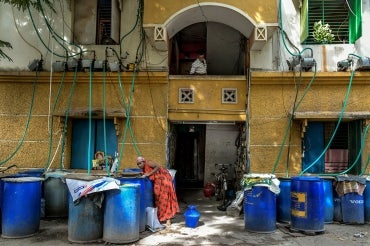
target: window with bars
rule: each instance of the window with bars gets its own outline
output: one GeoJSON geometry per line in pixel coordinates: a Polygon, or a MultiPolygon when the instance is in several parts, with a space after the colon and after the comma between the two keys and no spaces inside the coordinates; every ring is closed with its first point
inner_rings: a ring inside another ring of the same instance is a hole
{"type": "Polygon", "coordinates": [[[119,43],[120,12],[117,0],[80,0],[78,1],[74,1],[74,42],[77,44],[84,44],[113,45],[119,43]]]}
{"type": "Polygon", "coordinates": [[[312,35],[314,23],[321,20],[323,24],[329,24],[335,38],[332,44],[353,43],[362,35],[361,15],[362,7],[361,9],[362,0],[303,0],[301,10],[301,43],[306,44],[317,44],[312,35]]]}

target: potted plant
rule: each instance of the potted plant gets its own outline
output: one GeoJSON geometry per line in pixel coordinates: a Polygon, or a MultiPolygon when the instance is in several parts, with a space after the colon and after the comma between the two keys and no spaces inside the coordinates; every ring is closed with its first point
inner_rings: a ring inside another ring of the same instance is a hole
{"type": "Polygon", "coordinates": [[[332,31],[329,24],[323,24],[321,20],[316,22],[315,22],[313,27],[314,31],[312,33],[314,40],[321,44],[322,44],[322,57],[323,57],[322,61],[323,67],[322,71],[326,71],[326,59],[327,61],[326,49],[325,44],[328,44],[334,41],[334,34],[332,34],[332,31]]]}

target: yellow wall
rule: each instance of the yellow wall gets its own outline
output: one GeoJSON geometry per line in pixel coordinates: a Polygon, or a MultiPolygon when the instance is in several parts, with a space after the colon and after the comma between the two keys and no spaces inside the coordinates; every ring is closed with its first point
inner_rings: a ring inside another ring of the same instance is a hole
{"type": "MultiPolygon", "coordinates": [[[[0,158],[4,166],[15,164],[20,168],[44,168],[47,163],[50,138],[48,127],[48,122],[54,122],[53,133],[52,150],[50,154],[52,158],[58,145],[59,138],[64,125],[60,117],[49,117],[49,103],[52,112],[59,86],[62,79],[62,73],[54,73],[52,77],[52,83],[50,83],[50,74],[46,72],[39,73],[33,107],[29,125],[26,124],[31,103],[33,87],[36,73],[29,72],[13,73],[1,72],[0,77],[0,158]],[[26,128],[25,141],[20,141],[26,128]],[[49,99],[49,89],[52,93],[49,99]]],[[[161,164],[165,165],[166,155],[167,101],[167,80],[166,73],[160,72],[139,73],[134,78],[132,73],[126,72],[121,74],[121,79],[127,105],[133,80],[135,82],[132,97],[131,118],[131,125],[135,141],[132,140],[128,130],[126,141],[122,144],[122,138],[126,121],[118,118],[119,127],[119,147],[124,146],[120,168],[135,167],[137,154],[134,147],[135,142],[141,154],[161,164]]],[[[92,77],[92,108],[103,108],[103,99],[102,95],[104,78],[106,78],[106,109],[123,109],[117,73],[108,73],[106,77],[101,73],[94,73],[92,77]]],[[[87,110],[89,106],[89,73],[79,72],[77,78],[72,101],[70,105],[70,110],[87,110]]],[[[59,100],[54,112],[55,115],[62,115],[68,106],[68,100],[73,82],[73,73],[66,74],[59,100]]],[[[70,122],[67,131],[67,139],[65,153],[65,168],[70,168],[71,128],[70,122]]],[[[54,162],[51,168],[59,168],[60,147],[54,162]]]]}
{"type": "MultiPolygon", "coordinates": [[[[251,17],[256,23],[277,23],[277,10],[278,12],[276,1],[269,0],[265,1],[245,0],[225,0],[223,1],[212,1],[213,4],[228,5],[241,10],[251,17]]],[[[199,3],[208,2],[210,1],[204,1],[184,0],[180,1],[166,0],[145,0],[144,4],[145,8],[144,19],[144,24],[161,24],[165,22],[169,18],[178,11],[193,5],[197,5],[199,3]]]]}
{"type": "MultiPolygon", "coordinates": [[[[275,174],[279,176],[284,176],[288,172],[290,176],[298,174],[302,171],[301,166],[301,138],[302,130],[301,123],[303,119],[296,119],[292,122],[291,135],[290,141],[288,133],[285,143],[284,138],[288,125],[293,103],[295,99],[296,88],[299,88],[297,101],[301,101],[296,111],[307,115],[308,120],[318,120],[312,117],[320,113],[320,120],[332,120],[337,121],[350,83],[350,73],[340,73],[336,72],[328,73],[319,73],[314,79],[311,87],[302,99],[305,90],[313,77],[313,72],[303,73],[302,80],[299,79],[298,74],[293,75],[291,72],[253,72],[251,77],[250,106],[250,148],[251,172],[265,172],[269,173],[275,170],[275,174]],[[287,160],[288,149],[289,151],[289,163],[287,160]],[[333,116],[334,111],[337,115],[333,116]]],[[[370,80],[369,73],[356,72],[350,90],[345,117],[347,119],[352,119],[353,114],[363,115],[359,118],[370,118],[370,99],[367,92],[370,90],[370,80]]],[[[362,158],[363,168],[366,163],[369,152],[370,140],[367,139],[362,158]]]]}
{"type": "Polygon", "coordinates": [[[174,76],[170,77],[169,86],[170,93],[169,96],[169,120],[174,121],[245,121],[246,117],[245,111],[247,82],[245,76],[193,76],[174,76]],[[237,88],[237,103],[233,104],[228,104],[222,103],[222,88],[237,88]],[[194,103],[179,103],[179,88],[190,88],[194,90],[194,103]]]}

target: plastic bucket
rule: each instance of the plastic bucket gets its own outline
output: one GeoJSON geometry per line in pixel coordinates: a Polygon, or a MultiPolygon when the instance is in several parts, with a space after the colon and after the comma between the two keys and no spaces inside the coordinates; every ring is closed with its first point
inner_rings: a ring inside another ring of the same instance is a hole
{"type": "Polygon", "coordinates": [[[276,230],[276,194],[270,191],[267,187],[263,186],[253,186],[252,189],[246,190],[244,193],[244,215],[245,229],[252,232],[268,233],[272,232],[276,230]]]}
{"type": "Polygon", "coordinates": [[[107,242],[117,244],[134,242],[139,240],[139,221],[140,215],[139,211],[140,207],[140,184],[125,184],[120,186],[120,190],[110,190],[106,192],[104,215],[103,240],[107,242]]]}
{"type": "Polygon", "coordinates": [[[356,192],[345,193],[341,198],[341,203],[342,211],[343,223],[352,224],[364,224],[364,197],[356,192]]]}
{"type": "Polygon", "coordinates": [[[55,172],[45,173],[44,189],[45,209],[45,217],[68,217],[68,188],[65,181],[64,176],[69,173],[65,172],[55,172]]]}
{"type": "Polygon", "coordinates": [[[280,192],[277,196],[277,221],[285,223],[289,223],[291,219],[290,218],[290,209],[291,203],[290,199],[291,185],[291,179],[289,178],[279,178],[280,184],[279,183],[280,192]]]}
{"type": "Polygon", "coordinates": [[[35,177],[18,177],[14,178],[2,178],[3,186],[2,209],[1,213],[2,215],[2,238],[20,238],[32,236],[38,232],[40,224],[41,204],[41,193],[42,179],[35,177]]]}
{"type": "Polygon", "coordinates": [[[364,206],[365,206],[364,210],[365,222],[370,223],[370,182],[368,179],[366,182],[366,185],[364,193],[364,197],[365,201],[364,206]]]}
{"type": "Polygon", "coordinates": [[[69,192],[69,205],[68,228],[68,241],[76,243],[89,243],[98,241],[102,239],[103,231],[103,211],[94,201],[90,199],[93,195],[89,196],[81,197],[76,204],[73,201],[72,197],[69,192]]]}
{"type": "Polygon", "coordinates": [[[296,230],[308,232],[319,232],[324,231],[324,225],[325,219],[324,215],[325,211],[324,206],[324,189],[323,180],[318,177],[299,176],[292,178],[291,189],[291,227],[296,230]]]}
{"type": "Polygon", "coordinates": [[[146,225],[146,207],[153,207],[153,187],[152,182],[148,179],[150,178],[134,177],[131,178],[127,177],[121,177],[117,179],[119,180],[121,185],[126,184],[140,184],[140,194],[139,192],[140,200],[140,208],[139,212],[140,216],[139,221],[139,228],[140,232],[145,231],[146,225]]]}
{"type": "Polygon", "coordinates": [[[333,179],[329,178],[325,178],[323,181],[324,189],[324,222],[327,223],[333,223],[334,215],[333,187],[333,179]]]}

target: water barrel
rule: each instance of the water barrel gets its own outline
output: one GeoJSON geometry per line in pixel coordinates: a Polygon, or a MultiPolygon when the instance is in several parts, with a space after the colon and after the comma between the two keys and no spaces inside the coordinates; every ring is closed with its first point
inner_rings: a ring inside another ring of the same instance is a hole
{"type": "Polygon", "coordinates": [[[1,212],[2,232],[1,236],[4,238],[20,238],[32,236],[38,232],[40,224],[41,202],[41,195],[42,179],[35,177],[17,177],[13,178],[2,178],[3,186],[2,211],[1,212]]]}
{"type": "Polygon", "coordinates": [[[325,178],[323,179],[324,191],[324,222],[327,223],[333,223],[334,215],[334,211],[333,184],[333,178],[325,178]]]}
{"type": "Polygon", "coordinates": [[[343,195],[341,198],[342,215],[343,223],[350,224],[364,224],[364,210],[365,212],[364,203],[364,199],[363,195],[360,195],[356,192],[351,192],[343,195]]]}
{"type": "Polygon", "coordinates": [[[325,214],[324,203],[324,187],[322,179],[318,177],[308,176],[298,176],[292,178],[291,189],[291,229],[307,232],[320,232],[324,231],[325,214]]]}
{"type": "Polygon", "coordinates": [[[333,213],[333,220],[338,222],[342,222],[343,216],[342,218],[342,213],[341,198],[335,190],[334,188],[333,193],[333,204],[334,208],[333,213]]]}
{"type": "Polygon", "coordinates": [[[367,180],[365,189],[364,194],[365,204],[364,202],[365,209],[364,213],[365,217],[365,222],[370,223],[370,180],[367,180]]]}
{"type": "Polygon", "coordinates": [[[152,182],[148,179],[150,178],[136,177],[119,177],[118,180],[119,180],[121,185],[126,184],[140,184],[140,194],[139,192],[140,200],[140,209],[139,211],[140,215],[139,224],[139,228],[140,232],[145,231],[146,227],[146,207],[153,207],[153,187],[152,182]]]}
{"type": "Polygon", "coordinates": [[[106,191],[104,214],[103,240],[110,243],[116,244],[131,243],[139,240],[140,198],[140,184],[122,184],[119,190],[110,190],[106,191]]]}
{"type": "Polygon", "coordinates": [[[68,172],[60,171],[56,171],[54,172],[49,172],[45,173],[44,189],[45,209],[45,217],[51,218],[64,217],[68,217],[68,188],[65,181],[65,175],[69,174],[68,172]]]}
{"type": "Polygon", "coordinates": [[[276,229],[276,194],[270,191],[268,187],[255,185],[250,189],[244,191],[244,215],[245,229],[252,232],[267,233],[274,232],[276,229]]]}
{"type": "Polygon", "coordinates": [[[69,206],[68,223],[68,241],[75,243],[90,243],[99,241],[102,239],[103,231],[103,211],[101,207],[93,201],[93,197],[102,194],[93,194],[82,197],[78,200],[76,204],[73,201],[72,196],[68,193],[69,206]]]}
{"type": "Polygon", "coordinates": [[[32,177],[42,177],[43,173],[44,173],[44,169],[40,168],[36,168],[38,169],[31,169],[24,171],[18,173],[21,174],[25,174],[32,177]]]}
{"type": "Polygon", "coordinates": [[[277,200],[276,204],[277,210],[277,221],[284,223],[289,223],[291,219],[290,218],[290,209],[291,203],[290,199],[291,185],[291,178],[279,178],[280,184],[279,183],[280,192],[277,196],[277,200]]]}

